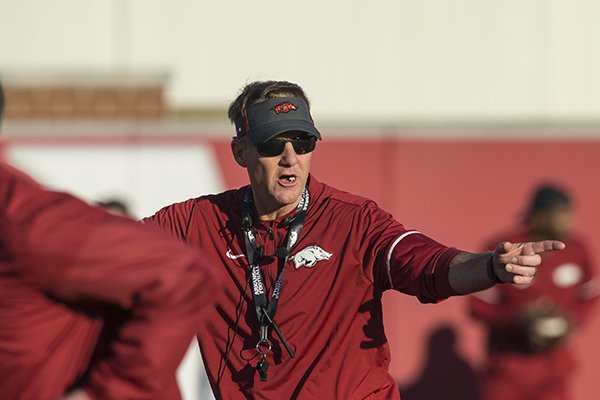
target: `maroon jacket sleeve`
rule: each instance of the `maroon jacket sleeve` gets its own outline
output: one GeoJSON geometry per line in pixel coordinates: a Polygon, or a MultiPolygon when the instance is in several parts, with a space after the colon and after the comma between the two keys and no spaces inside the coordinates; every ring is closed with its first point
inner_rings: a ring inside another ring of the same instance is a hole
{"type": "Polygon", "coordinates": [[[110,345],[110,355],[92,366],[89,377],[83,386],[91,397],[97,399],[156,399],[172,388],[174,373],[201,322],[203,307],[210,307],[210,294],[217,284],[215,277],[206,266],[201,264],[199,254],[187,246],[177,242],[158,230],[127,219],[110,215],[66,194],[46,191],[30,180],[21,176],[9,167],[0,164],[0,188],[2,244],[11,249],[12,255],[29,282],[61,301],[79,303],[98,302],[115,305],[129,311],[130,318],[122,324],[115,339],[110,345]]]}
{"type": "Polygon", "coordinates": [[[423,303],[435,302],[457,294],[450,286],[448,278],[449,265],[453,257],[462,251],[445,246],[417,231],[407,230],[388,213],[382,210],[372,202],[368,202],[363,208],[359,223],[360,229],[364,230],[364,237],[366,260],[364,265],[374,265],[373,278],[380,286],[386,289],[394,289],[407,294],[416,296],[423,303]]]}

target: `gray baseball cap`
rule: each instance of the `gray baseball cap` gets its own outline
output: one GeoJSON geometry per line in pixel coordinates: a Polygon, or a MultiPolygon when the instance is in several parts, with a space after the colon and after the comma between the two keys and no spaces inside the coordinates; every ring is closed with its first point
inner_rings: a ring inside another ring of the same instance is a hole
{"type": "Polygon", "coordinates": [[[242,116],[235,121],[236,133],[237,137],[247,136],[253,144],[258,144],[263,143],[280,134],[291,131],[298,131],[306,133],[315,137],[321,141],[321,135],[315,126],[307,104],[303,99],[294,97],[275,97],[250,106],[242,116]]]}

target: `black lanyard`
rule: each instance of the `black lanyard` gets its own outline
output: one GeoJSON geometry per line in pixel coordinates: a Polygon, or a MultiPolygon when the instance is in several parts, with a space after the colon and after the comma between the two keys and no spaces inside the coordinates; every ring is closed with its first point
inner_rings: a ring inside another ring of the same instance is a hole
{"type": "Polygon", "coordinates": [[[294,216],[284,220],[281,224],[289,226],[288,230],[286,247],[277,248],[276,255],[281,265],[270,301],[268,301],[264,282],[259,262],[262,255],[263,248],[256,245],[256,230],[252,221],[252,205],[253,201],[251,191],[246,192],[242,205],[242,228],[244,233],[247,257],[250,270],[250,278],[256,313],[260,326],[260,338],[256,345],[256,350],[261,358],[256,367],[260,374],[261,381],[267,381],[266,373],[268,366],[266,359],[267,354],[271,351],[271,343],[268,338],[268,329],[272,326],[292,359],[295,355],[274,320],[282,287],[284,274],[289,255],[297,242],[306,216],[310,197],[305,187],[294,216]]]}

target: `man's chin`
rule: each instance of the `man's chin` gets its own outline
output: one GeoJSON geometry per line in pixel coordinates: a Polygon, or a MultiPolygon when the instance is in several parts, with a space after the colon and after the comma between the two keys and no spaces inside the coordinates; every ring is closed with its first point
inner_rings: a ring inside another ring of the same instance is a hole
{"type": "Polygon", "coordinates": [[[275,198],[278,204],[279,204],[283,207],[295,204],[298,202],[301,196],[301,191],[295,191],[295,193],[279,193],[275,198]]]}

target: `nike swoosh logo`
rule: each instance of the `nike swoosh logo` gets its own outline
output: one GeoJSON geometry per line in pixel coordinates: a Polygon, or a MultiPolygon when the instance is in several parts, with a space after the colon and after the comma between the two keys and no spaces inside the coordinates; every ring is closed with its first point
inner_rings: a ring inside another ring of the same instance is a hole
{"type": "Polygon", "coordinates": [[[231,250],[229,249],[226,254],[227,257],[231,259],[237,259],[246,256],[243,254],[232,254],[231,250]]]}

